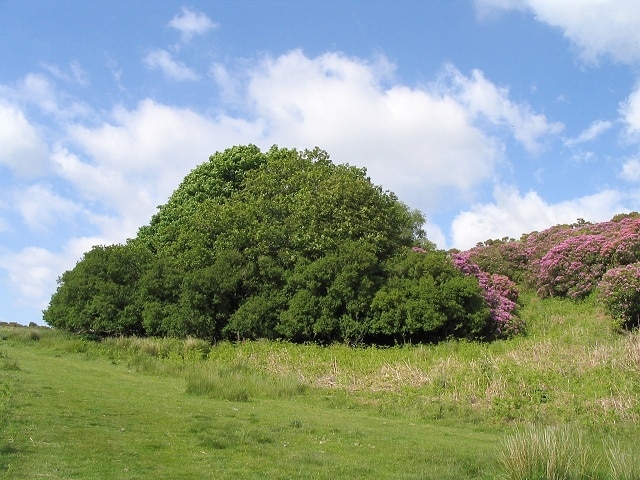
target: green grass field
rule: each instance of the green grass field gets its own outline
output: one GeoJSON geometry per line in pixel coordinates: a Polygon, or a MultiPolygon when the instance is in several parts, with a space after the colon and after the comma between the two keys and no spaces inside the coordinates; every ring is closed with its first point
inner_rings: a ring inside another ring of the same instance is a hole
{"type": "Polygon", "coordinates": [[[430,346],[400,346],[392,348],[350,348],[344,345],[320,346],[271,342],[223,343],[213,346],[197,340],[123,338],[92,342],[45,329],[3,327],[0,331],[0,473],[4,478],[113,479],[183,478],[276,479],[455,479],[640,478],[638,435],[640,414],[640,335],[619,333],[591,300],[579,303],[526,296],[522,313],[529,326],[527,336],[486,344],[452,341],[430,346]]]}

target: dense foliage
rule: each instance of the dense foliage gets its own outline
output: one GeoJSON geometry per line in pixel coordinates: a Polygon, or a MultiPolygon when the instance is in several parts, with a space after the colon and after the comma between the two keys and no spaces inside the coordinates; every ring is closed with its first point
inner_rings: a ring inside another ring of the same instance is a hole
{"type": "Polygon", "coordinates": [[[537,291],[540,297],[566,297],[579,300],[596,292],[607,312],[626,327],[638,326],[640,316],[640,213],[616,215],[611,221],[593,224],[580,219],[575,224],[555,226],[541,232],[535,232],[525,235],[519,240],[508,239],[487,241],[464,253],[473,261],[477,263],[483,271],[506,275],[537,291]]]}
{"type": "Polygon", "coordinates": [[[611,221],[595,224],[580,219],[572,225],[559,225],[515,239],[488,240],[465,252],[439,252],[424,236],[422,214],[408,209],[395,195],[372,184],[363,168],[333,164],[324,150],[300,151],[274,147],[266,153],[251,145],[234,147],[218,153],[193,170],[135,238],[123,245],[95,246],[73,269],[64,273],[43,317],[52,326],[71,331],[105,335],[194,336],[209,340],[224,339],[278,338],[296,341],[389,343],[413,341],[435,341],[446,337],[497,338],[522,333],[525,326],[517,315],[518,285],[538,291],[539,296],[581,299],[596,292],[607,312],[628,328],[640,324],[640,214],[617,215],[611,221]]]}
{"type": "Polygon", "coordinates": [[[471,261],[471,256],[469,252],[459,252],[452,255],[455,266],[466,275],[474,276],[478,281],[482,289],[484,298],[489,308],[492,321],[490,324],[493,329],[492,335],[497,337],[514,335],[520,333],[524,330],[524,324],[515,314],[518,297],[518,291],[515,282],[505,275],[483,271],[479,266],[471,261]]]}
{"type": "Polygon", "coordinates": [[[372,184],[363,168],[333,164],[324,150],[302,151],[274,148],[263,154],[256,146],[240,146],[216,154],[192,171],[136,237],[123,245],[93,247],[73,269],[63,274],[43,318],[51,325],[66,330],[104,335],[194,336],[209,340],[223,339],[278,338],[296,341],[396,342],[432,341],[451,336],[479,338],[503,332],[492,324],[497,312],[503,316],[504,304],[498,304],[482,290],[478,277],[456,269],[447,253],[437,250],[424,238],[422,214],[408,209],[395,195],[372,184]]]}
{"type": "Polygon", "coordinates": [[[636,328],[640,327],[640,263],[635,263],[613,268],[606,272],[599,284],[599,295],[602,302],[609,313],[619,322],[622,327],[631,328],[636,328]]]}

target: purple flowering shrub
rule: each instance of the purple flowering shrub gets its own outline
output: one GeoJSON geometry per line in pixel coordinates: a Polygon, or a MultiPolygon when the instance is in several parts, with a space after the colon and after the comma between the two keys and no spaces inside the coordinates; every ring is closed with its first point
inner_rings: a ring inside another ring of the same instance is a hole
{"type": "Polygon", "coordinates": [[[508,277],[515,281],[522,281],[528,265],[529,258],[526,253],[521,242],[516,241],[513,239],[504,240],[488,241],[469,250],[471,261],[479,266],[482,271],[503,275],[508,277]]]}
{"type": "Polygon", "coordinates": [[[480,286],[484,293],[484,298],[489,307],[492,324],[490,328],[490,335],[498,337],[506,337],[521,333],[524,329],[524,322],[515,315],[518,297],[518,291],[515,283],[505,275],[491,273],[481,270],[479,266],[471,260],[471,252],[452,253],[452,260],[455,266],[464,274],[476,277],[480,286]]]}
{"type": "Polygon", "coordinates": [[[640,218],[631,218],[627,217],[617,222],[607,222],[602,225],[612,234],[608,235],[606,244],[602,247],[602,255],[611,259],[612,265],[624,265],[634,263],[640,261],[640,218]],[[610,224],[615,224],[618,228],[612,228],[610,224]]]}
{"type": "Polygon", "coordinates": [[[517,241],[486,241],[470,250],[471,260],[485,272],[505,274],[527,288],[535,289],[541,297],[554,296],[564,296],[575,299],[584,298],[594,291],[605,272],[614,267],[640,262],[640,213],[618,215],[609,221],[595,224],[580,220],[573,224],[557,225],[545,230],[524,235],[517,241]]]}
{"type": "Polygon", "coordinates": [[[620,322],[620,325],[627,328],[636,327],[640,327],[640,262],[626,265],[613,268],[607,271],[603,276],[598,286],[598,295],[600,300],[609,314],[615,319],[620,322]]]}
{"type": "Polygon", "coordinates": [[[574,224],[557,225],[542,231],[523,235],[520,239],[488,240],[465,252],[452,254],[453,263],[467,275],[474,275],[485,292],[485,300],[489,305],[497,336],[514,334],[523,329],[523,325],[514,314],[517,298],[514,280],[523,287],[536,290],[541,298],[553,296],[581,299],[597,291],[601,301],[609,313],[625,327],[640,326],[640,213],[616,215],[612,220],[600,223],[590,223],[580,219],[574,224]]]}
{"type": "Polygon", "coordinates": [[[535,273],[537,290],[540,297],[559,296],[565,296],[576,299],[585,297],[596,287],[600,279],[608,268],[609,259],[602,255],[602,249],[606,242],[606,238],[602,235],[582,235],[578,236],[571,236],[554,246],[540,259],[533,262],[532,269],[535,273]]]}

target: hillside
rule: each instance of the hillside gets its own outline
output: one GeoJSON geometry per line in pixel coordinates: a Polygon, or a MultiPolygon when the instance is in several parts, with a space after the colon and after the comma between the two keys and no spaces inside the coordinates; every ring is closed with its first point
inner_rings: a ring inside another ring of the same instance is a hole
{"type": "Polygon", "coordinates": [[[635,212],[616,216],[607,222],[592,223],[579,219],[576,224],[557,225],[543,231],[525,234],[518,240],[511,239],[491,240],[482,243],[462,255],[477,265],[483,271],[506,276],[517,282],[521,288],[534,290],[540,298],[555,297],[579,300],[594,295],[598,297],[606,311],[616,319],[621,327],[632,328],[640,326],[640,214],[635,212]]]}
{"type": "Polygon", "coordinates": [[[529,292],[521,298],[520,314],[528,325],[527,334],[493,342],[445,341],[435,345],[354,348],[343,344],[325,345],[261,341],[210,343],[195,339],[122,337],[91,341],[50,329],[7,327],[0,329],[0,364],[2,427],[0,466],[8,478],[129,478],[214,476],[218,478],[404,478],[474,479],[561,478],[566,477],[518,476],[517,472],[562,453],[554,468],[568,468],[575,478],[611,479],[639,478],[638,451],[640,336],[636,333],[622,334],[592,298],[579,301],[556,298],[541,299],[529,292]],[[517,458],[524,462],[519,468],[507,461],[517,458]],[[538,438],[545,438],[546,444],[532,449],[538,438]]]}

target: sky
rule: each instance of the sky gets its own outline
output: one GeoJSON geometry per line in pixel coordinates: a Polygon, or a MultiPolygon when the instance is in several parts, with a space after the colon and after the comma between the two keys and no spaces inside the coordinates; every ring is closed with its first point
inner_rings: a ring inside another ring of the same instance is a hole
{"type": "Polygon", "coordinates": [[[136,235],[189,172],[215,152],[240,144],[326,150],[334,162],[366,167],[373,183],[395,193],[406,205],[425,214],[427,237],[440,248],[467,249],[486,239],[511,237],[580,219],[599,223],[619,213],[640,210],[640,3],[636,0],[213,0],[95,0],[0,0],[0,321],[43,324],[42,315],[62,273],[74,266],[91,247],[125,242],[136,235]]]}

